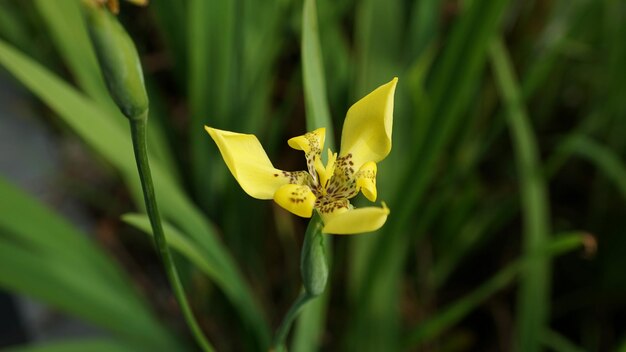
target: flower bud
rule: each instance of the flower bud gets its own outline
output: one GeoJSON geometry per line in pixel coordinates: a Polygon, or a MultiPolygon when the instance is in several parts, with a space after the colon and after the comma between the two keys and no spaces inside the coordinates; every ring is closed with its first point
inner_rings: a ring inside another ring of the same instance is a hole
{"type": "Polygon", "coordinates": [[[126,117],[133,120],[147,118],[148,100],[140,61],[134,43],[116,18],[107,10],[92,1],[82,1],[88,29],[98,61],[108,89],[115,102],[126,117]]]}
{"type": "Polygon", "coordinates": [[[307,294],[312,297],[318,296],[324,292],[328,277],[328,267],[326,259],[324,240],[324,234],[322,233],[323,223],[318,213],[315,212],[306,231],[301,256],[301,270],[303,285],[307,294]]]}

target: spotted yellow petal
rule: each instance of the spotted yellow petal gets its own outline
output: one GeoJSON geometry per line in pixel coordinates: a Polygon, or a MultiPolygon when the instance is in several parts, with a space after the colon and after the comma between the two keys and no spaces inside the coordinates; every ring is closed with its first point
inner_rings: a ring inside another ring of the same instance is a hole
{"type": "Polygon", "coordinates": [[[290,183],[300,183],[297,178],[301,177],[305,173],[301,172],[286,172],[275,168],[272,164],[256,136],[249,134],[243,134],[216,129],[205,126],[206,130],[218,146],[224,160],[232,174],[246,193],[255,198],[262,199],[273,199],[275,192],[283,185],[290,183]]]}
{"type": "Polygon", "coordinates": [[[329,148],[328,151],[328,161],[325,167],[322,162],[321,157],[317,156],[314,163],[315,170],[319,179],[319,184],[321,185],[325,191],[329,184],[328,183],[335,172],[335,164],[337,157],[337,153],[333,153],[329,148]]]}
{"type": "Polygon", "coordinates": [[[282,207],[292,213],[299,216],[307,218],[311,217],[315,203],[316,198],[309,187],[305,185],[285,184],[287,185],[280,186],[274,195],[274,201],[282,207]]]}
{"type": "Polygon", "coordinates": [[[317,209],[325,223],[332,217],[344,212],[348,211],[353,208],[348,199],[344,198],[340,199],[331,201],[330,200],[320,199],[317,209]]]}
{"type": "Polygon", "coordinates": [[[366,198],[373,202],[377,199],[376,177],[377,171],[377,164],[371,161],[366,163],[365,163],[355,175],[356,183],[357,190],[359,190],[364,194],[366,198]]]}
{"type": "Polygon", "coordinates": [[[307,169],[315,181],[317,181],[317,175],[315,166],[316,160],[320,157],[322,148],[323,148],[325,139],[325,128],[320,128],[300,136],[294,137],[288,140],[288,145],[297,150],[301,150],[305,152],[305,154],[307,165],[307,169]]]}
{"type": "Polygon", "coordinates": [[[301,150],[308,154],[314,152],[320,153],[324,145],[325,137],[325,128],[320,128],[300,136],[294,137],[288,140],[288,145],[297,150],[301,150]]]}
{"type": "Polygon", "coordinates": [[[342,134],[340,156],[346,156],[351,155],[352,160],[357,168],[369,161],[378,162],[386,157],[391,149],[391,141],[395,90],[397,83],[397,77],[393,80],[379,87],[357,102],[348,110],[344,123],[342,134]]]}
{"type": "Polygon", "coordinates": [[[383,207],[367,207],[354,209],[341,212],[323,217],[325,225],[322,231],[325,233],[334,234],[356,234],[375,231],[384,225],[389,214],[389,210],[383,202],[383,207]]]}

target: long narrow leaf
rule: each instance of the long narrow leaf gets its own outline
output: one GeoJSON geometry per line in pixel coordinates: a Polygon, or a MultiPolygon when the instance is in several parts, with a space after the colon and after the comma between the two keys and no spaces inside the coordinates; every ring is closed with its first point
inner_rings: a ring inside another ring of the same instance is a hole
{"type": "Polygon", "coordinates": [[[360,295],[354,320],[356,325],[363,325],[361,332],[353,337],[351,343],[358,343],[358,337],[375,330],[378,336],[387,330],[388,336],[373,348],[384,349],[397,342],[393,334],[399,327],[397,298],[403,266],[411,248],[411,233],[407,232],[415,218],[418,207],[424,200],[424,196],[435,178],[440,157],[446,153],[446,147],[453,143],[455,134],[463,124],[464,111],[468,106],[479,82],[480,74],[486,62],[489,39],[498,31],[501,18],[508,0],[486,1],[473,1],[454,27],[443,51],[440,57],[435,59],[435,66],[431,72],[431,83],[428,89],[433,104],[429,116],[417,116],[428,121],[419,124],[425,127],[412,135],[410,148],[414,151],[402,163],[408,165],[394,183],[394,198],[389,201],[391,209],[397,208],[383,229],[384,234],[376,238],[365,272],[364,279],[358,290],[360,295]]]}
{"type": "MultiPolygon", "coordinates": [[[[240,314],[248,324],[251,329],[256,330],[261,343],[265,343],[265,339],[269,337],[263,329],[266,325],[264,318],[259,312],[255,301],[252,299],[244,288],[240,287],[238,283],[230,281],[229,275],[224,275],[220,266],[210,259],[210,255],[200,247],[196,247],[193,242],[188,239],[172,226],[167,223],[163,223],[166,237],[170,246],[186,258],[223,289],[233,304],[238,310],[240,314]]],[[[147,234],[152,235],[152,229],[148,217],[141,214],[125,214],[123,220],[139,229],[147,234]]]]}
{"type": "Polygon", "coordinates": [[[80,9],[80,2],[75,0],[60,0],[56,1],[36,0],[35,4],[46,23],[52,38],[69,68],[81,87],[90,96],[109,108],[113,108],[100,75],[95,55],[91,47],[86,29],[84,25],[80,9]]]}
{"type": "Polygon", "coordinates": [[[612,181],[624,198],[626,199],[626,165],[616,153],[612,150],[587,137],[580,135],[573,135],[565,141],[559,149],[559,153],[567,155],[574,154],[586,159],[597,167],[608,179],[612,181]]]}
{"type": "Polygon", "coordinates": [[[307,130],[311,131],[321,127],[326,127],[326,142],[329,147],[335,148],[334,137],[332,127],[332,122],[328,105],[326,89],[326,82],[324,73],[322,52],[320,47],[316,4],[316,0],[305,0],[303,7],[301,53],[302,57],[303,79],[307,117],[307,130]]]}
{"type": "MultiPolygon", "coordinates": [[[[523,102],[520,88],[514,75],[510,59],[501,39],[497,37],[492,44],[490,56],[498,86],[507,110],[507,120],[512,138],[520,181],[520,188],[524,222],[524,253],[531,253],[547,244],[550,228],[548,198],[545,181],[542,177],[537,143],[528,117],[523,102]]],[[[518,299],[519,349],[525,351],[540,351],[540,343],[541,333],[546,329],[549,316],[550,294],[550,262],[546,259],[536,259],[524,270],[521,280],[518,299]]]]}
{"type": "Polygon", "coordinates": [[[92,352],[131,352],[135,350],[135,348],[111,339],[97,338],[92,339],[70,340],[66,340],[58,342],[44,343],[40,343],[10,348],[2,351],[6,352],[83,352],[87,351],[92,352]]]}
{"type": "Polygon", "coordinates": [[[0,286],[37,298],[60,309],[83,318],[120,334],[130,341],[148,346],[160,343],[174,347],[173,339],[159,325],[132,287],[132,285],[117,266],[100,250],[87,240],[87,235],[79,231],[66,221],[26,194],[0,178],[0,194],[3,198],[0,207],[0,286]],[[151,334],[161,334],[152,338],[151,334]]]}
{"type": "Polygon", "coordinates": [[[549,243],[545,243],[543,248],[538,248],[502,269],[477,288],[462,298],[449,305],[431,319],[421,324],[410,332],[404,343],[405,349],[410,350],[421,344],[431,340],[461,320],[496,292],[504,288],[512,282],[516,275],[533,266],[533,262],[540,259],[560,255],[571,251],[584,245],[587,235],[583,233],[572,233],[555,236],[549,243]]]}
{"type": "MultiPolygon", "coordinates": [[[[88,145],[115,167],[120,172],[135,195],[139,197],[140,189],[130,139],[121,128],[111,121],[106,113],[101,110],[90,100],[31,60],[0,41],[0,63],[4,66],[60,116],[88,145]]],[[[246,296],[250,307],[255,307],[252,314],[262,317],[261,310],[252,298],[250,290],[236,266],[235,262],[217,236],[213,226],[194,206],[179,187],[171,179],[161,166],[152,158],[152,167],[157,195],[164,216],[180,228],[208,253],[210,259],[220,268],[220,273],[226,278],[222,282],[227,282],[236,289],[221,287],[228,294],[235,293],[246,296]]],[[[269,332],[266,324],[252,326],[260,341],[269,340],[269,332]]],[[[141,198],[136,198],[139,204],[141,204],[141,198]]],[[[261,317],[255,321],[264,321],[261,317]]]]}

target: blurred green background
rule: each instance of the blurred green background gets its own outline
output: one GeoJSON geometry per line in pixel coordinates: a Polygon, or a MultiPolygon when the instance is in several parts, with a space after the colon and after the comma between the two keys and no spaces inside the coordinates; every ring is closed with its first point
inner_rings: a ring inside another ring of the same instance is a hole
{"type": "MultiPolygon", "coordinates": [[[[152,0],[145,9],[122,2],[119,17],[141,53],[151,104],[149,143],[157,194],[190,301],[209,340],[220,351],[266,351],[273,331],[300,289],[299,252],[306,223],[270,202],[248,198],[230,174],[202,125],[257,135],[277,168],[303,170],[301,154],[287,147],[286,139],[324,125],[337,142],[346,110],[360,97],[397,75],[399,82],[396,94],[392,154],[378,166],[378,195],[392,210],[387,224],[378,233],[332,237],[330,284],[325,295],[305,308],[290,337],[291,351],[626,351],[626,58],[626,2],[622,0],[366,0],[308,1],[274,0],[152,0]]],[[[195,349],[153,250],[132,153],[127,123],[108,96],[81,16],[79,0],[0,0],[0,291],[0,346],[13,351],[170,351],[195,349]],[[25,313],[33,301],[48,308],[43,323],[25,313]],[[72,317],[71,332],[55,328],[72,317]],[[34,333],[33,326],[47,326],[48,333],[34,333]]]]}

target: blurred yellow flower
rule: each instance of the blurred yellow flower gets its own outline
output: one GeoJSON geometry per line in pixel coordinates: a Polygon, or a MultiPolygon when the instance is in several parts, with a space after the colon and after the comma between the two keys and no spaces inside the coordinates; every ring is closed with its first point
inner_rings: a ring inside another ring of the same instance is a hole
{"type": "MultiPolygon", "coordinates": [[[[119,13],[119,0],[90,0],[96,3],[103,4],[105,4],[109,7],[110,11],[116,14],[119,13]]],[[[148,0],[126,0],[126,1],[136,5],[142,6],[146,6],[148,4],[148,0]]]]}
{"type": "Polygon", "coordinates": [[[325,129],[321,128],[289,140],[288,145],[305,153],[308,170],[291,172],[275,169],[257,138],[253,135],[220,130],[204,126],[217,145],[229,169],[245,192],[254,198],[263,199],[271,199],[287,210],[301,217],[311,217],[315,208],[320,214],[324,222],[323,232],[335,234],[354,234],[378,230],[385,222],[390,211],[383,202],[382,207],[353,208],[349,200],[361,192],[372,202],[377,199],[376,180],[377,168],[376,164],[387,156],[391,149],[391,141],[394,100],[397,78],[379,87],[357,102],[348,110],[343,126],[340,154],[334,153],[329,149],[326,165],[322,163],[321,154],[324,146],[325,129]]]}

